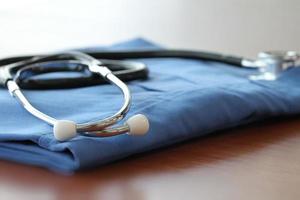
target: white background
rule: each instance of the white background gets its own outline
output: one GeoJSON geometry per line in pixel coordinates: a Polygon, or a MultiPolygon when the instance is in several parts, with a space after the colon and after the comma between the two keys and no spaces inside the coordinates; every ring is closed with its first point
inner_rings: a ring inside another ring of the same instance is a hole
{"type": "Polygon", "coordinates": [[[108,44],[136,37],[144,37],[168,47],[202,49],[247,56],[254,56],[257,51],[273,49],[283,49],[300,50],[300,0],[294,0],[86,0],[82,1],[70,0],[0,0],[0,56],[13,55],[20,53],[31,53],[43,51],[51,51],[64,48],[103,44],[108,44]]]}

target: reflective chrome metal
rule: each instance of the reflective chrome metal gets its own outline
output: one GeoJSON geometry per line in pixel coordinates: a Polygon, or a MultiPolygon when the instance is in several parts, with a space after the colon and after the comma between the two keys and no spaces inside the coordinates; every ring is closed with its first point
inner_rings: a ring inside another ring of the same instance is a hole
{"type": "Polygon", "coordinates": [[[20,89],[16,82],[12,80],[11,80],[7,82],[8,89],[11,95],[17,99],[23,106],[27,111],[36,117],[46,122],[51,125],[55,125],[54,124],[57,120],[41,112],[31,105],[29,102],[23,94],[20,89]]]}
{"type": "Polygon", "coordinates": [[[95,131],[83,133],[80,134],[84,135],[93,136],[100,137],[98,136],[102,137],[106,137],[113,136],[129,132],[129,128],[127,124],[116,127],[104,129],[99,131],[95,131]]]}
{"type": "Polygon", "coordinates": [[[300,54],[294,51],[270,51],[268,52],[263,52],[259,53],[257,59],[252,61],[248,60],[242,61],[242,65],[246,67],[251,67],[258,68],[260,73],[259,74],[251,75],[249,78],[252,80],[274,80],[276,79],[286,70],[293,67],[298,67],[300,64],[300,54]]]}
{"type": "MultiPolygon", "coordinates": [[[[127,86],[108,69],[107,67],[103,66],[101,62],[88,55],[78,52],[69,52],[61,55],[72,56],[83,64],[85,64],[92,73],[97,73],[104,78],[109,82],[117,86],[122,92],[124,98],[124,102],[121,108],[116,113],[111,116],[101,120],[79,124],[76,125],[77,132],[84,135],[99,136],[103,137],[116,135],[124,133],[129,131],[129,128],[126,124],[118,127],[105,128],[116,123],[120,120],[124,118],[128,111],[130,107],[131,101],[131,97],[130,92],[127,86]]],[[[20,74],[15,77],[16,80],[10,80],[7,83],[8,89],[12,96],[13,96],[23,105],[26,110],[36,117],[46,122],[51,125],[54,125],[58,120],[43,113],[35,108],[26,98],[17,84],[17,80],[20,74]]],[[[28,61],[24,61],[20,64],[32,64],[33,61],[37,63],[40,59],[43,63],[43,58],[33,58],[28,61]]]]}

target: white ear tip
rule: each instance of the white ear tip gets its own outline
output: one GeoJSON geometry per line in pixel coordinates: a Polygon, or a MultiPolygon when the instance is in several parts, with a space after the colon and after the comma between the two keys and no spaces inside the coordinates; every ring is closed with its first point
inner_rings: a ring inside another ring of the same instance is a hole
{"type": "Polygon", "coordinates": [[[138,114],[129,118],[126,123],[129,127],[129,131],[128,134],[131,135],[143,135],[147,133],[149,129],[149,123],[148,119],[145,115],[139,114],[138,114]]]}
{"type": "Polygon", "coordinates": [[[59,141],[63,141],[68,140],[76,136],[77,132],[76,127],[76,123],[72,121],[66,120],[58,120],[54,125],[53,129],[54,137],[59,141]]]}

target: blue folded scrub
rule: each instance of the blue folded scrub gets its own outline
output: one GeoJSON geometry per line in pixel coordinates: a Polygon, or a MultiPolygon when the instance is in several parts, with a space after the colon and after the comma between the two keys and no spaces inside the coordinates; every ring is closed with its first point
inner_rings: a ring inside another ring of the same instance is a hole
{"type": "MultiPolygon", "coordinates": [[[[87,168],[94,167],[139,153],[147,151],[211,133],[215,131],[232,127],[270,117],[296,114],[300,112],[300,68],[295,68],[286,72],[276,81],[249,81],[247,76],[256,72],[252,70],[237,68],[226,64],[188,59],[168,58],[157,58],[153,59],[139,59],[139,61],[146,63],[150,70],[150,78],[146,80],[138,80],[128,83],[134,100],[128,116],[139,113],[147,115],[150,121],[150,130],[147,136],[135,137],[126,135],[104,138],[95,138],[80,136],[66,142],[58,142],[54,139],[51,127],[26,112],[9,94],[6,89],[0,89],[0,158],[33,165],[45,167],[55,171],[67,173],[87,168]]],[[[82,122],[98,119],[108,116],[118,109],[122,102],[122,97],[117,89],[109,84],[89,87],[73,89],[34,91],[26,90],[25,94],[36,107],[49,115],[59,119],[67,119],[82,122]]],[[[156,49],[161,47],[141,39],[137,39],[105,48],[89,48],[90,51],[99,50],[156,49]]]]}

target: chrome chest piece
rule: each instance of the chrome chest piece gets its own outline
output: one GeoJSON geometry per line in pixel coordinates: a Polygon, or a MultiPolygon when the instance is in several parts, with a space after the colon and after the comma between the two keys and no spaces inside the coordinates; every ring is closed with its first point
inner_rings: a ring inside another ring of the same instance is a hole
{"type": "Polygon", "coordinates": [[[284,71],[294,67],[298,67],[300,64],[300,55],[298,52],[294,51],[268,51],[266,52],[260,52],[257,57],[257,59],[252,61],[250,60],[243,60],[243,64],[245,67],[249,67],[258,68],[260,73],[253,75],[252,74],[249,78],[252,80],[267,80],[269,81],[276,80],[284,71]]]}

